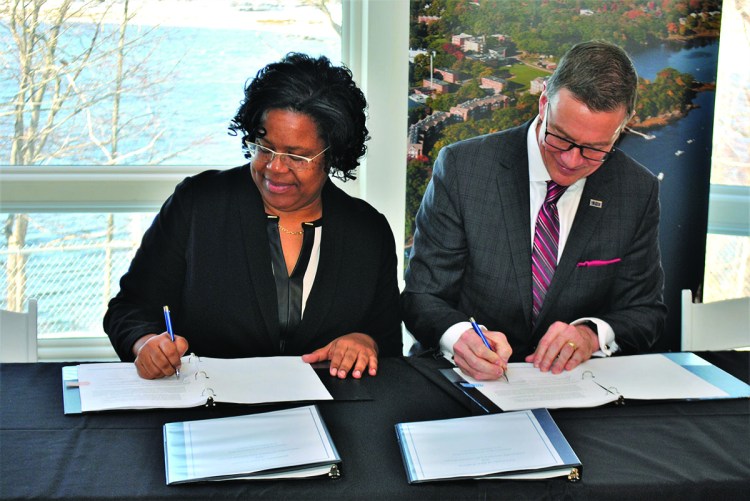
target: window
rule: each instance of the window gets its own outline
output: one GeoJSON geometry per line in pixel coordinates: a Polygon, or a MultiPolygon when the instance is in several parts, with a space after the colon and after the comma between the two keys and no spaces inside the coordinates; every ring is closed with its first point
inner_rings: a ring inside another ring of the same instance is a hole
{"type": "MultiPolygon", "coordinates": [[[[403,203],[390,206],[390,200],[403,200],[400,161],[405,155],[405,138],[393,124],[393,116],[406,116],[406,106],[390,103],[390,96],[405,93],[408,6],[400,2],[327,2],[328,14],[302,1],[292,6],[286,2],[212,2],[210,16],[202,2],[129,0],[88,3],[84,14],[88,23],[64,23],[59,42],[69,44],[59,52],[60,83],[71,83],[73,65],[81,61],[96,22],[101,21],[100,40],[108,58],[92,56],[81,80],[70,87],[69,102],[58,112],[67,119],[49,132],[47,148],[38,156],[14,157],[17,149],[6,150],[0,169],[0,215],[6,223],[6,237],[0,238],[0,308],[21,309],[27,297],[39,298],[40,359],[81,358],[81,352],[75,337],[99,337],[103,350],[90,355],[97,359],[112,354],[100,326],[107,295],[117,294],[117,282],[154,213],[183,177],[206,169],[231,167],[244,162],[238,138],[227,135],[227,126],[239,103],[244,83],[263,65],[291,51],[325,54],[334,62],[345,61],[369,100],[370,150],[356,182],[342,185],[349,193],[365,198],[387,215],[396,235],[402,234],[403,203]],[[403,20],[401,27],[387,34],[368,29],[371,23],[399,27],[389,19],[403,20]],[[102,76],[122,75],[119,92],[97,80],[102,76]],[[126,27],[124,44],[120,44],[121,20],[125,8],[134,18],[126,27]],[[23,226],[23,240],[13,240],[14,226],[23,226]],[[123,62],[123,73],[117,73],[118,54],[123,62]],[[11,269],[25,262],[22,275],[11,269]],[[89,276],[90,286],[75,277],[89,276]],[[119,117],[112,119],[114,107],[119,107],[119,117]],[[383,85],[383,75],[393,76],[383,85]],[[341,37],[334,24],[342,25],[341,37]]],[[[11,117],[20,74],[10,32],[5,25],[0,32],[1,58],[0,113],[11,117]]],[[[14,120],[0,121],[0,136],[11,137],[14,132],[14,120]]],[[[43,120],[52,109],[51,104],[42,107],[43,120]]],[[[50,24],[57,12],[46,12],[50,24]]]]}
{"type": "Polygon", "coordinates": [[[714,135],[706,258],[703,298],[704,302],[750,296],[750,67],[736,62],[750,60],[750,4],[739,2],[724,2],[722,10],[721,43],[719,57],[716,98],[716,113],[714,119],[714,135]]]}

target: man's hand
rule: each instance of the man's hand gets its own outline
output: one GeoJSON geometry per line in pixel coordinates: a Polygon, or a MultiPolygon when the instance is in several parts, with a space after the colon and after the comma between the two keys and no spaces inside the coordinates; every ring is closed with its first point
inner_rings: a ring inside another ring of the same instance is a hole
{"type": "Polygon", "coordinates": [[[478,380],[494,380],[500,378],[507,368],[508,360],[512,353],[512,349],[508,343],[506,337],[503,333],[495,331],[482,331],[493,349],[487,349],[479,335],[472,329],[467,329],[459,338],[453,346],[454,356],[454,362],[464,373],[478,380]]]}
{"type": "Polygon", "coordinates": [[[592,354],[600,348],[597,334],[589,327],[585,325],[572,325],[559,321],[552,324],[540,341],[535,352],[525,358],[526,362],[532,363],[543,372],[551,370],[553,374],[558,374],[566,370],[572,370],[581,363],[591,358],[592,354]]]}
{"type": "Polygon", "coordinates": [[[344,380],[351,369],[353,378],[361,378],[365,369],[369,368],[369,375],[373,376],[377,375],[378,362],[377,358],[378,350],[376,342],[368,335],[361,333],[351,333],[335,339],[324,347],[302,356],[302,360],[307,363],[312,363],[330,360],[330,374],[344,380]]]}

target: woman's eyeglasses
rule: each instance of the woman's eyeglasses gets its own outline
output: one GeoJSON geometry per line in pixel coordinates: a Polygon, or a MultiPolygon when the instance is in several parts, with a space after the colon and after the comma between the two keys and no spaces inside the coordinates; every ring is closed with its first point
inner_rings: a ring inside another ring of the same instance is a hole
{"type": "Polygon", "coordinates": [[[317,158],[327,151],[331,146],[327,147],[319,153],[312,157],[307,157],[295,154],[278,152],[257,143],[246,140],[244,143],[253,158],[257,158],[267,164],[271,163],[278,156],[283,166],[291,170],[305,170],[312,167],[311,163],[317,158]]]}

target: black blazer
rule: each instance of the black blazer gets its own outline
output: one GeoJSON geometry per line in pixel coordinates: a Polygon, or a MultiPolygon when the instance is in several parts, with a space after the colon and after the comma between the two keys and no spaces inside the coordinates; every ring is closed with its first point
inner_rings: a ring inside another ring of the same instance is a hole
{"type": "Polygon", "coordinates": [[[658,242],[659,203],[657,178],[619,150],[587,179],[571,231],[535,327],[531,328],[531,235],[528,162],[526,140],[529,124],[460,142],[442,149],[435,163],[433,175],[417,215],[415,236],[402,302],[404,320],[407,327],[425,347],[435,347],[447,328],[473,315],[489,329],[505,333],[514,351],[512,361],[521,360],[532,351],[553,321],[571,322],[585,316],[601,318],[611,325],[623,354],[647,350],[662,332],[667,310],[662,300],[664,282],[658,242]]]}
{"type": "Polygon", "coordinates": [[[104,321],[104,328],[121,360],[133,360],[132,345],[145,334],[165,332],[163,305],[171,308],[174,331],[188,340],[190,352],[203,356],[227,358],[282,355],[301,355],[322,347],[335,338],[351,332],[364,332],[376,340],[381,356],[402,355],[402,345],[394,238],[385,217],[364,201],[350,197],[328,180],[322,191],[323,223],[319,265],[300,326],[281,352],[276,292],[267,233],[267,220],[262,201],[247,165],[224,171],[208,171],[184,180],[165,203],[146,233],[128,271],[120,281],[121,290],[110,302],[104,321]]]}

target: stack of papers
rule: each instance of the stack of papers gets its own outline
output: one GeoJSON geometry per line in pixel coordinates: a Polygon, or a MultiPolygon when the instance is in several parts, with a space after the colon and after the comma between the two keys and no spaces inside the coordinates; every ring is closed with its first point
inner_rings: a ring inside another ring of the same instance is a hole
{"type": "Polygon", "coordinates": [[[70,367],[63,367],[64,394],[68,393],[73,385],[80,395],[80,408],[75,409],[65,394],[66,413],[127,409],[184,408],[216,403],[260,404],[278,402],[332,400],[332,396],[325,387],[313,368],[298,357],[269,357],[225,359],[191,356],[182,358],[181,373],[179,377],[174,376],[151,380],[139,377],[134,363],[102,363],[77,365],[77,374],[71,374],[70,367]]]}
{"type": "Polygon", "coordinates": [[[458,369],[445,369],[440,371],[459,388],[488,412],[495,411],[499,408],[505,411],[541,408],[583,408],[597,406],[626,399],[641,400],[679,400],[741,398],[750,398],[750,386],[732,376],[692,353],[671,353],[667,354],[651,354],[590,359],[572,370],[556,374],[541,371],[529,363],[513,363],[508,365],[507,378],[494,381],[478,381],[464,374],[458,369]]]}

